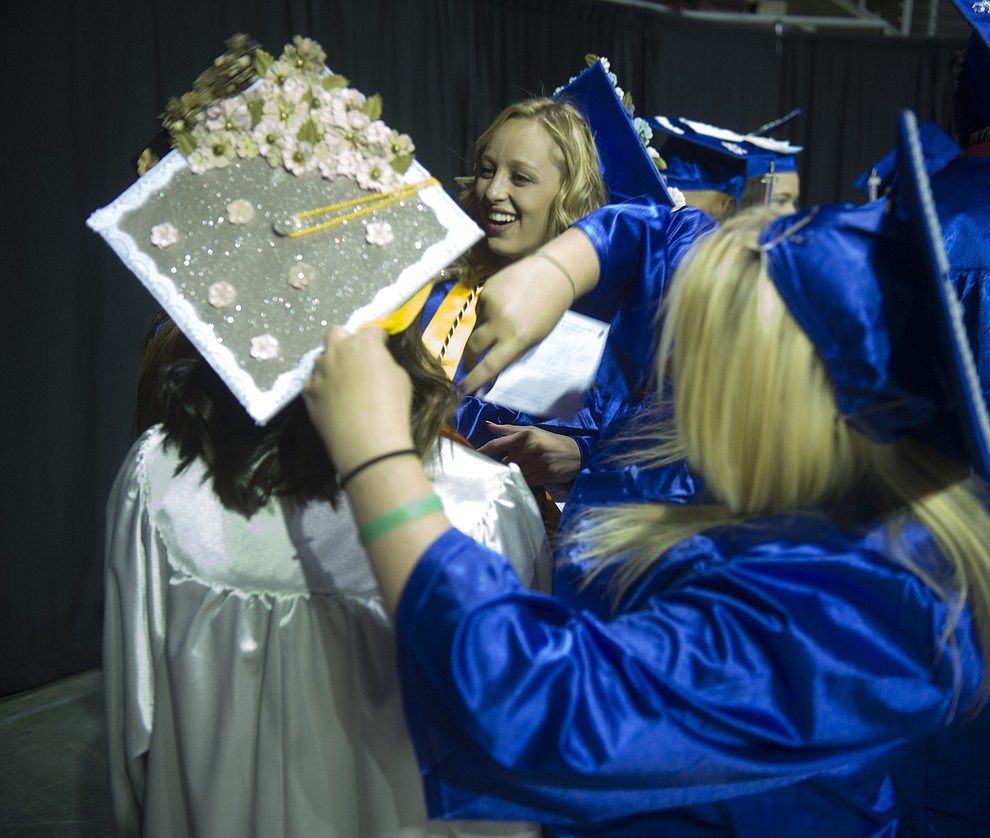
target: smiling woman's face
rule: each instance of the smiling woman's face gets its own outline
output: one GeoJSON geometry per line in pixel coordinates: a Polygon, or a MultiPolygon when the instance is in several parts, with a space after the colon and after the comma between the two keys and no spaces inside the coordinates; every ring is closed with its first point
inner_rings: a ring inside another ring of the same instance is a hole
{"type": "Polygon", "coordinates": [[[548,236],[551,205],[562,185],[562,174],[552,155],[554,151],[552,141],[542,126],[532,119],[518,118],[509,120],[495,132],[480,158],[474,187],[480,210],[479,222],[484,230],[490,250],[507,261],[513,261],[531,253],[543,244],[548,236]]]}

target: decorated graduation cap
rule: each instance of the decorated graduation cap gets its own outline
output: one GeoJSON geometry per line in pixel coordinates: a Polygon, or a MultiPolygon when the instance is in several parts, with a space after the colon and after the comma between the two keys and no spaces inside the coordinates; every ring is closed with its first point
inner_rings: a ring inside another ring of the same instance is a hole
{"type": "MultiPolygon", "coordinates": [[[[112,203],[87,219],[130,268],[260,425],[300,393],[329,324],[340,323],[351,329],[376,321],[391,331],[402,331],[416,315],[430,279],[482,236],[482,232],[413,157],[413,141],[382,122],[378,96],[368,97],[325,68],[323,50],[314,41],[297,37],[276,60],[241,37],[216,65],[231,65],[251,85],[205,104],[202,77],[193,92],[170,102],[165,122],[176,146],[112,203]]],[[[219,89],[228,92],[231,84],[221,79],[219,89]]]]}
{"type": "MultiPolygon", "coordinates": [[[[922,151],[924,168],[930,174],[940,169],[960,154],[963,149],[932,119],[922,124],[918,130],[918,136],[922,151]]],[[[867,195],[871,201],[883,194],[894,185],[897,171],[897,148],[895,147],[855,181],[854,186],[867,195]]]]}
{"type": "Polygon", "coordinates": [[[965,84],[970,99],[976,111],[982,118],[985,125],[990,125],[990,0],[954,0],[956,7],[973,28],[968,44],[961,82],[965,84]]]}
{"type": "Polygon", "coordinates": [[[801,151],[802,147],[757,134],[740,134],[730,130],[691,120],[658,115],[645,120],[652,127],[668,136],[660,150],[667,167],[664,173],[668,184],[682,190],[715,190],[729,195],[737,202],[742,195],[747,179],[777,171],[792,171],[796,169],[795,155],[801,151]]]}
{"type": "Polygon", "coordinates": [[[834,204],[775,219],[763,231],[760,239],[770,277],[788,309],[815,346],[826,367],[840,412],[852,426],[873,440],[884,443],[909,435],[934,445],[949,456],[968,462],[982,477],[990,477],[990,425],[962,321],[961,307],[946,277],[947,264],[913,113],[903,112],[899,124],[897,213],[877,201],[861,206],[834,204]]]}
{"type": "Polygon", "coordinates": [[[609,190],[610,200],[615,203],[646,195],[658,203],[671,206],[673,201],[648,150],[647,144],[652,132],[648,129],[644,120],[632,117],[617,88],[614,75],[609,72],[606,59],[589,55],[589,66],[565,85],[554,92],[554,98],[564,99],[578,109],[586,119],[594,137],[604,180],[609,190]]]}

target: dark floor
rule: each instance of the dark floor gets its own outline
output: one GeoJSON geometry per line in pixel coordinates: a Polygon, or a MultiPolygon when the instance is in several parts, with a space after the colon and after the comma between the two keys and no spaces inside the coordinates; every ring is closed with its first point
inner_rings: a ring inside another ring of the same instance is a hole
{"type": "Polygon", "coordinates": [[[110,834],[110,812],[100,670],[90,670],[29,691],[0,698],[0,838],[107,838],[110,834]]]}

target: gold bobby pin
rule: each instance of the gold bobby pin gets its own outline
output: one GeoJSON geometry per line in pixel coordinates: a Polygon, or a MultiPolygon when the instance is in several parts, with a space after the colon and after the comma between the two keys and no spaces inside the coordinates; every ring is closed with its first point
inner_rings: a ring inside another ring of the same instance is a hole
{"type": "Polygon", "coordinates": [[[291,215],[281,224],[273,224],[273,229],[280,235],[295,238],[325,230],[335,225],[367,215],[412,195],[424,188],[435,185],[440,186],[438,179],[431,177],[412,184],[407,184],[382,193],[376,198],[368,198],[362,197],[291,215]],[[302,219],[322,215],[351,207],[367,204],[362,208],[336,217],[312,227],[296,228],[296,224],[302,219]]]}

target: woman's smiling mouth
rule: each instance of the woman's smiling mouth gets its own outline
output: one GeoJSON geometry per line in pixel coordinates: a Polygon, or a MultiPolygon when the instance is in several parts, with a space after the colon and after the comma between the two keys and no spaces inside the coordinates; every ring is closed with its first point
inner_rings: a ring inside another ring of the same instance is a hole
{"type": "Polygon", "coordinates": [[[486,227],[495,232],[501,232],[508,228],[508,226],[519,219],[516,215],[504,212],[492,211],[488,214],[486,227]]]}

